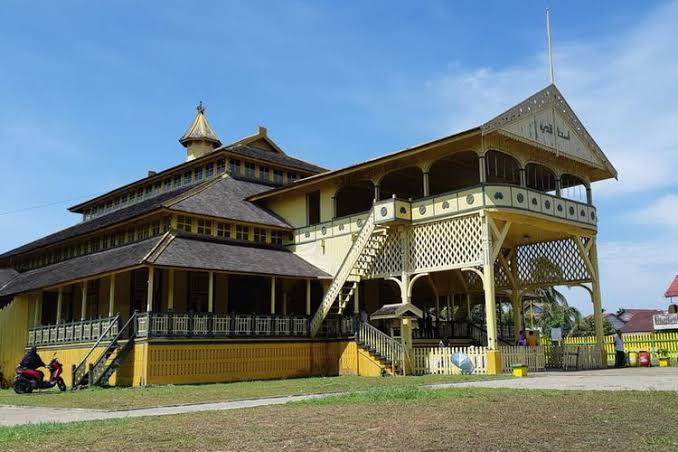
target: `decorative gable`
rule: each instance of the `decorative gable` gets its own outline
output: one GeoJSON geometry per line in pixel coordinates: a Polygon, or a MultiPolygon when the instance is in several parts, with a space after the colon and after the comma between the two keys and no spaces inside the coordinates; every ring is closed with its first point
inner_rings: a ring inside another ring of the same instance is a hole
{"type": "Polygon", "coordinates": [[[529,143],[537,145],[559,155],[563,155],[596,167],[608,170],[612,176],[616,176],[617,172],[594,140],[586,130],[555,85],[551,85],[488,122],[481,127],[483,135],[495,131],[529,143]]]}

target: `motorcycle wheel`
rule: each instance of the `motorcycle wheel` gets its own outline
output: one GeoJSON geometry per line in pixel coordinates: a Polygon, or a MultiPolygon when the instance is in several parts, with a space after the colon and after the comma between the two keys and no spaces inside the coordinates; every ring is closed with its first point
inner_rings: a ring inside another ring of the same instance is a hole
{"type": "Polygon", "coordinates": [[[15,393],[20,394],[31,393],[32,391],[32,385],[28,381],[21,379],[15,381],[14,386],[15,393]]]}
{"type": "Polygon", "coordinates": [[[59,379],[57,382],[57,385],[59,389],[61,392],[65,392],[67,388],[67,387],[63,379],[59,379]]]}

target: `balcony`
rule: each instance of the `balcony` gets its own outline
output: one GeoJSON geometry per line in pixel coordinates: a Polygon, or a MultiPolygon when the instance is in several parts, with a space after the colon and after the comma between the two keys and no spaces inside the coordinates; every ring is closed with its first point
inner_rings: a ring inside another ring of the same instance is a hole
{"type": "MultiPolygon", "coordinates": [[[[564,198],[519,186],[500,184],[484,184],[477,186],[411,201],[393,198],[382,200],[376,203],[375,224],[390,224],[407,223],[414,224],[461,215],[484,209],[494,209],[541,216],[559,221],[575,223],[579,226],[595,230],[598,221],[596,208],[592,205],[564,198]]],[[[304,228],[300,228],[295,231],[294,244],[300,244],[359,232],[369,212],[362,212],[304,228]]]]}

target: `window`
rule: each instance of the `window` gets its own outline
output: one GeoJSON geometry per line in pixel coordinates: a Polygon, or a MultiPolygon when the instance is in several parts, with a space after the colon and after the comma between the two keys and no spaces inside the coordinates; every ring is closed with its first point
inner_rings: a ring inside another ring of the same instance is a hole
{"type": "Polygon", "coordinates": [[[144,193],[143,188],[139,188],[137,191],[137,193],[136,197],[138,201],[141,201],[143,199],[144,195],[144,193]]]}
{"type": "Polygon", "coordinates": [[[282,245],[283,243],[283,233],[282,231],[272,230],[271,233],[271,243],[277,245],[282,245]]]}
{"type": "Polygon", "coordinates": [[[130,204],[133,204],[135,201],[136,196],[135,192],[130,192],[129,194],[129,198],[128,200],[130,204]]]}
{"type": "Polygon", "coordinates": [[[308,225],[314,225],[320,223],[320,191],[315,191],[306,195],[307,201],[307,219],[308,225]]]}
{"type": "Polygon", "coordinates": [[[197,233],[200,234],[207,235],[211,235],[212,233],[212,222],[209,220],[205,220],[199,219],[197,222],[197,233]]]}
{"type": "Polygon", "coordinates": [[[274,183],[279,184],[283,184],[284,179],[283,175],[284,173],[283,172],[278,170],[274,170],[274,183]]]}
{"type": "Polygon", "coordinates": [[[184,174],[183,180],[183,184],[186,185],[192,183],[192,171],[186,171],[184,174]]]}
{"type": "Polygon", "coordinates": [[[253,231],[254,235],[254,241],[262,243],[266,243],[266,230],[262,228],[259,228],[255,227],[253,231]]]}
{"type": "Polygon", "coordinates": [[[208,305],[209,281],[208,273],[204,272],[188,272],[188,300],[187,307],[189,312],[196,313],[200,313],[207,312],[208,305]]]}
{"type": "Polygon", "coordinates": [[[128,229],[126,233],[126,243],[129,243],[134,241],[135,240],[134,235],[134,229],[128,229]]]}
{"type": "Polygon", "coordinates": [[[175,175],[173,179],[173,187],[176,188],[180,186],[181,184],[181,175],[175,175]]]}
{"type": "Polygon", "coordinates": [[[163,181],[163,191],[168,192],[166,191],[170,191],[172,184],[172,180],[168,178],[163,181]]]}
{"type": "Polygon", "coordinates": [[[155,193],[159,193],[160,192],[162,187],[162,183],[160,182],[158,182],[154,185],[153,190],[155,193]]]}
{"type": "Polygon", "coordinates": [[[194,172],[195,174],[195,180],[196,182],[202,180],[203,176],[203,169],[200,165],[200,167],[195,168],[194,172]]]}
{"type": "Polygon", "coordinates": [[[296,181],[299,177],[297,174],[288,172],[287,175],[287,179],[289,184],[290,183],[296,181]]]}
{"type": "Polygon", "coordinates": [[[230,165],[230,170],[231,174],[235,175],[239,175],[240,173],[240,166],[241,164],[239,160],[235,160],[231,159],[229,163],[230,165]]]}
{"type": "Polygon", "coordinates": [[[208,163],[205,167],[205,177],[208,178],[212,177],[214,174],[214,163],[212,162],[210,163],[208,163]]]}
{"type": "Polygon", "coordinates": [[[191,217],[183,216],[178,216],[177,221],[177,229],[181,231],[191,232],[192,230],[192,219],[191,217]]]}
{"type": "Polygon", "coordinates": [[[156,236],[160,234],[160,222],[158,221],[151,223],[151,234],[152,236],[156,236]]]}
{"type": "Polygon", "coordinates": [[[264,181],[269,181],[270,179],[270,169],[267,167],[260,167],[260,179],[264,181]]]}
{"type": "Polygon", "coordinates": [[[249,240],[249,228],[248,226],[240,225],[236,225],[236,239],[241,240],[249,240]]]}
{"type": "Polygon", "coordinates": [[[226,238],[230,238],[231,234],[231,225],[228,223],[218,223],[217,228],[217,236],[226,238]]]}
{"type": "Polygon", "coordinates": [[[121,205],[126,205],[128,201],[128,197],[127,194],[123,194],[121,198],[121,205]]]}
{"type": "Polygon", "coordinates": [[[217,173],[220,174],[224,173],[225,169],[225,159],[219,159],[217,162],[217,173]]]}
{"type": "Polygon", "coordinates": [[[162,227],[162,231],[163,233],[169,231],[171,228],[171,218],[172,217],[168,216],[163,219],[162,227]]]}
{"type": "Polygon", "coordinates": [[[150,186],[145,187],[145,197],[147,198],[151,196],[153,189],[153,187],[149,185],[150,186]]]}
{"type": "Polygon", "coordinates": [[[245,162],[245,176],[249,178],[253,178],[255,177],[256,167],[254,163],[249,162],[245,162]]]}

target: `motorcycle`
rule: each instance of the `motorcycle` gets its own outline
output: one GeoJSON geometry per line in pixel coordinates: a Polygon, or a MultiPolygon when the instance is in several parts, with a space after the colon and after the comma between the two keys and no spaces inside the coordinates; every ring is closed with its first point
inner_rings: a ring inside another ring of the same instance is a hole
{"type": "Polygon", "coordinates": [[[27,369],[19,367],[16,370],[16,377],[13,385],[14,389],[17,394],[31,393],[34,389],[48,389],[57,386],[63,393],[67,388],[62,376],[63,366],[54,356],[46,367],[50,370],[49,380],[44,380],[44,373],[39,370],[27,369]]]}

